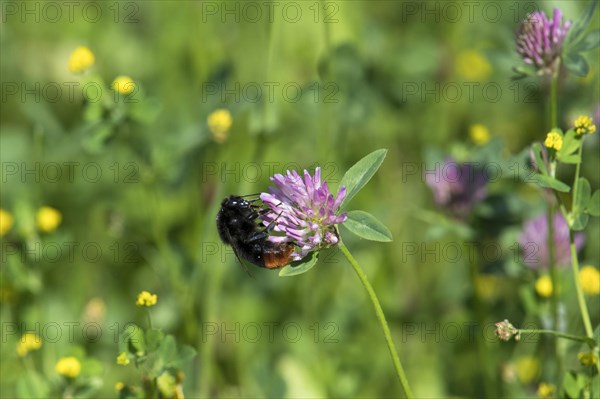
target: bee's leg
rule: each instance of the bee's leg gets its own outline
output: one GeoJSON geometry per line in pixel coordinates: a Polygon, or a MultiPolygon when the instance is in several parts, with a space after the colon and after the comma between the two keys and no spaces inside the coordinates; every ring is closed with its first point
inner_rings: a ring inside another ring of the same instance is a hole
{"type": "Polygon", "coordinates": [[[272,221],[265,227],[264,232],[268,232],[272,231],[275,226],[275,223],[281,215],[282,213],[281,211],[273,221],[272,221]]]}
{"type": "Polygon", "coordinates": [[[252,235],[248,238],[247,242],[250,242],[262,239],[267,238],[270,232],[274,229],[275,225],[275,223],[282,213],[280,212],[278,216],[261,231],[257,233],[252,235]]]}
{"type": "Polygon", "coordinates": [[[261,210],[253,210],[247,217],[247,219],[252,220],[254,220],[258,218],[271,212],[271,210],[269,209],[261,209],[258,207],[254,207],[261,210]]]}
{"type": "Polygon", "coordinates": [[[251,242],[264,239],[268,237],[269,233],[268,231],[264,230],[259,232],[258,232],[249,236],[245,241],[246,242],[251,242]]]}

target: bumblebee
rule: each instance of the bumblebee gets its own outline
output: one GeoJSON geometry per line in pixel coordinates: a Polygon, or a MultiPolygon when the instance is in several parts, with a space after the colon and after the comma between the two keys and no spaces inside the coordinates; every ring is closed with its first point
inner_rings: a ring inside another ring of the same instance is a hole
{"type": "Polygon", "coordinates": [[[274,243],[268,240],[269,233],[274,227],[273,223],[265,227],[260,224],[260,216],[272,211],[253,204],[256,200],[247,200],[239,196],[229,196],[222,201],[221,206],[216,218],[217,229],[222,242],[231,246],[241,263],[245,260],[257,266],[270,269],[276,269],[287,265],[292,262],[292,256],[295,246],[290,242],[274,243]]]}

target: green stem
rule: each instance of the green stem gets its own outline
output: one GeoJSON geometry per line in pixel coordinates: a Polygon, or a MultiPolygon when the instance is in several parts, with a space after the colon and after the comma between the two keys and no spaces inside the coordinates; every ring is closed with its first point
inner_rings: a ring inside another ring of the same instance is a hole
{"type": "Polygon", "coordinates": [[[340,249],[354,269],[368,295],[371,300],[373,306],[378,319],[381,325],[394,365],[396,372],[407,398],[412,399],[413,395],[411,391],[404,371],[402,366],[395,346],[391,336],[391,333],[384,314],[378,299],[367,277],[358,263],[341,240],[340,239],[339,245],[340,249]]]}
{"type": "Polygon", "coordinates": [[[579,280],[579,266],[577,256],[577,251],[576,246],[574,240],[574,234],[570,229],[569,233],[570,239],[570,244],[572,267],[574,281],[576,289],[579,306],[585,329],[586,335],[587,337],[592,338],[593,336],[593,331],[587,306],[585,299],[579,280]]]}
{"type": "MultiPolygon", "coordinates": [[[[580,174],[580,168],[582,161],[582,160],[582,159],[583,138],[582,138],[581,146],[580,144],[578,151],[579,162],[577,162],[576,167],[574,180],[572,193],[574,197],[576,195],[578,186],[578,181],[580,174]]],[[[575,199],[573,196],[573,200],[576,200],[575,199]]]]}
{"type": "Polygon", "coordinates": [[[525,334],[539,334],[537,335],[545,334],[549,334],[554,336],[588,344],[592,349],[597,345],[593,338],[585,336],[580,336],[572,334],[565,333],[553,330],[533,329],[518,329],[520,335],[525,334]]]}
{"type": "Polygon", "coordinates": [[[560,290],[558,286],[559,281],[555,258],[554,235],[554,220],[555,206],[551,201],[547,210],[547,219],[548,229],[547,242],[549,254],[549,267],[553,290],[551,301],[553,324],[553,329],[558,330],[558,312],[559,294],[560,290]]]}
{"type": "Polygon", "coordinates": [[[551,79],[551,84],[550,91],[551,89],[550,98],[550,128],[558,127],[558,78],[560,67],[560,59],[557,59],[556,64],[556,68],[554,73],[551,79]]]}
{"type": "Polygon", "coordinates": [[[152,322],[151,314],[149,308],[147,308],[146,311],[147,311],[147,315],[148,325],[149,329],[153,329],[152,322]]]}
{"type": "MultiPolygon", "coordinates": [[[[593,336],[593,331],[587,306],[583,292],[579,280],[579,267],[577,254],[577,250],[574,239],[575,234],[569,225],[569,234],[571,258],[573,277],[577,295],[578,302],[587,337],[592,338],[593,336]]],[[[583,141],[578,150],[579,161],[576,165],[576,168],[573,187],[573,202],[576,201],[575,195],[577,195],[578,181],[580,173],[580,168],[582,161],[582,155],[583,141]]]]}
{"type": "MultiPolygon", "coordinates": [[[[560,297],[558,271],[556,265],[556,261],[554,241],[554,221],[555,205],[550,199],[547,211],[547,241],[549,256],[549,268],[553,291],[551,298],[552,328],[558,331],[559,321],[559,310],[558,312],[560,297]]],[[[555,66],[555,71],[550,80],[550,130],[558,126],[558,78],[560,67],[560,60],[558,59],[555,66]]],[[[554,353],[556,364],[556,372],[558,376],[561,372],[562,362],[558,340],[554,340],[554,353]]],[[[550,162],[549,169],[550,176],[554,179],[556,172],[556,163],[554,160],[550,162]]]]}

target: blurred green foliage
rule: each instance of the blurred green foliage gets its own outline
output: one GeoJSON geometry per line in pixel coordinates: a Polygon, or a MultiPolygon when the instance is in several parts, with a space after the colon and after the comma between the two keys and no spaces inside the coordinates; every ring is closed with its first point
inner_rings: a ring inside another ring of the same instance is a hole
{"type": "MultiPolygon", "coordinates": [[[[360,158],[377,148],[389,148],[385,163],[352,204],[384,221],[395,239],[390,243],[369,242],[341,234],[365,269],[380,298],[416,397],[533,397],[540,382],[558,383],[554,368],[543,363],[550,343],[540,338],[500,345],[493,336],[493,322],[507,318],[523,326],[547,324],[548,302],[535,293],[536,274],[519,263],[517,239],[523,220],[544,211],[540,190],[516,179],[519,164],[506,164],[533,142],[543,140],[549,127],[544,121],[547,87],[536,78],[512,81],[512,67],[521,64],[513,45],[516,26],[533,8],[559,6],[569,20],[577,18],[585,2],[478,2],[471,11],[463,3],[383,1],[221,2],[83,2],[59,3],[3,1],[0,38],[2,85],[0,153],[2,162],[1,208],[12,216],[12,227],[2,236],[0,396],[116,396],[115,384],[140,385],[140,369],[116,364],[128,322],[148,328],[146,314],[134,305],[136,296],[142,289],[158,294],[158,304],[150,310],[153,325],[182,345],[191,346],[199,354],[178,366],[184,372],[183,389],[187,397],[397,397],[401,395],[379,326],[351,268],[334,249],[322,254],[318,266],[302,276],[279,278],[276,272],[254,268],[249,279],[230,250],[219,243],[214,221],[222,197],[266,191],[270,174],[319,165],[335,190],[344,172],[360,158]],[[449,154],[459,159],[503,164],[502,175],[490,183],[488,196],[468,226],[441,216],[421,175],[449,154]],[[88,390],[68,391],[73,385],[54,370],[59,357],[75,356],[83,363],[79,383],[88,390]],[[233,122],[223,143],[214,140],[206,118],[217,109],[229,109],[233,122]],[[95,55],[95,64],[79,75],[66,68],[72,50],[87,45],[95,55]],[[479,256],[475,271],[461,248],[457,259],[451,252],[466,240],[475,248],[498,247],[498,255],[479,256]],[[21,359],[14,350],[25,331],[36,331],[42,338],[42,347],[21,359]],[[62,219],[55,229],[41,230],[36,220],[39,207],[58,209],[62,219]],[[130,76],[136,89],[126,96],[111,89],[111,82],[119,75],[130,76]],[[493,140],[479,146],[469,138],[469,127],[481,123],[493,140]]],[[[566,74],[560,81],[560,123],[566,130],[578,114],[597,115],[600,92],[598,49],[587,54],[591,70],[585,79],[566,74]]],[[[600,186],[598,133],[585,142],[583,172],[595,190],[600,186]]],[[[580,254],[580,263],[600,266],[598,219],[592,219],[586,228],[587,244],[580,254]]],[[[582,331],[568,269],[564,271],[564,321],[571,331],[582,331]]],[[[564,343],[565,370],[577,368],[577,347],[564,343]]],[[[598,324],[600,305],[597,295],[588,301],[594,325],[598,324]]],[[[176,377],[165,376],[160,384],[173,385],[176,377]]],[[[571,179],[573,171],[566,169],[559,178],[571,179]]]]}

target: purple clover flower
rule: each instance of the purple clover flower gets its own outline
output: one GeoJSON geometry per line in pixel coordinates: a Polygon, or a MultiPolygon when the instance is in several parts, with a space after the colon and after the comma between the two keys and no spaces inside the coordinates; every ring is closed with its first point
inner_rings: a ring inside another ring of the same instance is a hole
{"type": "Polygon", "coordinates": [[[543,11],[536,11],[530,14],[521,24],[516,38],[517,51],[522,57],[525,63],[530,64],[535,66],[541,74],[554,72],[555,62],[561,55],[563,42],[571,25],[571,21],[567,21],[563,23],[563,15],[559,8],[554,8],[552,20],[548,19],[543,11]]]}
{"type": "Polygon", "coordinates": [[[465,219],[475,205],[484,199],[487,193],[486,184],[488,179],[482,171],[469,164],[460,164],[451,158],[447,158],[443,163],[436,165],[434,173],[429,172],[425,174],[425,181],[432,191],[436,204],[441,208],[445,209],[453,216],[459,219],[465,219]]]}
{"type": "Polygon", "coordinates": [[[300,260],[314,250],[325,247],[335,245],[340,241],[334,225],[344,223],[347,219],[347,213],[336,214],[346,194],[345,186],[340,187],[336,198],[330,193],[327,183],[321,181],[321,170],[317,166],[313,178],[305,169],[303,178],[295,171],[287,171],[286,175],[277,174],[271,177],[271,181],[278,187],[269,187],[269,193],[261,193],[260,198],[271,211],[261,217],[265,225],[274,224],[274,231],[286,234],[284,235],[271,234],[268,239],[273,242],[295,242],[301,249],[292,255],[293,260],[300,260]]]}
{"type": "MultiPolygon", "coordinates": [[[[519,238],[519,243],[523,250],[523,262],[529,267],[536,269],[549,269],[548,227],[546,214],[542,214],[527,221],[519,238]]],[[[571,257],[569,243],[569,228],[561,212],[554,214],[553,224],[554,234],[553,241],[555,262],[557,266],[566,266],[571,264],[571,257]]],[[[581,233],[576,233],[574,239],[578,252],[582,247],[585,241],[585,236],[581,233]]]]}

